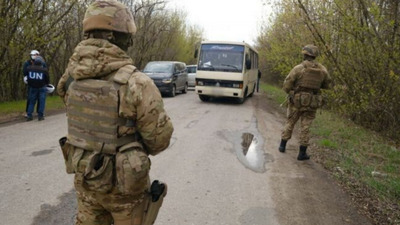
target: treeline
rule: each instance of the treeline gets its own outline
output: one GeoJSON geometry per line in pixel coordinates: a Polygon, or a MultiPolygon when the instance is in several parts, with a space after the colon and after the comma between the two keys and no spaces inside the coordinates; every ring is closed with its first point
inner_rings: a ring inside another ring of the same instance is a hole
{"type": "Polygon", "coordinates": [[[271,19],[262,29],[257,41],[263,74],[272,82],[281,85],[284,78],[293,66],[301,62],[300,48],[306,44],[312,43],[320,47],[321,55],[318,60],[328,68],[335,84],[334,89],[326,93],[328,100],[328,107],[345,115],[362,125],[387,135],[399,142],[400,136],[400,34],[399,26],[400,16],[400,0],[356,0],[352,1],[344,0],[283,0],[279,1],[267,0],[265,4],[275,3],[274,13],[271,19]]]}
{"type": "MultiPolygon", "coordinates": [[[[2,0],[0,6],[0,102],[26,98],[26,86],[23,82],[22,65],[29,57],[30,50],[35,49],[40,51],[50,69],[51,83],[56,84],[63,73],[74,48],[83,39],[82,23],[86,9],[93,0],[2,0]]],[[[142,69],[149,60],[178,60],[190,64],[194,63],[194,53],[195,45],[201,41],[203,33],[201,29],[193,25],[186,24],[186,12],[168,8],[168,0],[119,0],[131,8],[138,31],[134,38],[134,44],[129,50],[129,54],[132,58],[136,67],[142,69]]]]}

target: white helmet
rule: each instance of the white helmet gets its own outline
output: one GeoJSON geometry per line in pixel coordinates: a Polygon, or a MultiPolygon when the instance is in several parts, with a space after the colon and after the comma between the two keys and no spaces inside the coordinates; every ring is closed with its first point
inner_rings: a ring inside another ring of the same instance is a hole
{"type": "Polygon", "coordinates": [[[40,54],[39,51],[35,50],[33,50],[30,52],[30,56],[32,60],[35,60],[38,55],[40,54]]]}
{"type": "Polygon", "coordinates": [[[55,88],[52,84],[48,84],[47,86],[46,84],[47,93],[51,93],[54,92],[55,88]]]}
{"type": "Polygon", "coordinates": [[[39,51],[35,50],[32,50],[30,53],[30,55],[39,55],[40,54],[39,51]]]}

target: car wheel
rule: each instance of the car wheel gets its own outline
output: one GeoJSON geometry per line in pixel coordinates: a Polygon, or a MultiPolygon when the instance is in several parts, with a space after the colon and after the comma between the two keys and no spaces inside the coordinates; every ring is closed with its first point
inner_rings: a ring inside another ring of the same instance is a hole
{"type": "Polygon", "coordinates": [[[171,89],[170,96],[171,97],[175,97],[176,95],[176,87],[174,84],[171,89]]]}
{"type": "Polygon", "coordinates": [[[188,84],[186,83],[183,90],[182,91],[183,94],[186,94],[188,90],[188,84]]]}
{"type": "Polygon", "coordinates": [[[200,100],[204,102],[205,102],[209,101],[210,97],[206,95],[199,95],[200,100]]]}

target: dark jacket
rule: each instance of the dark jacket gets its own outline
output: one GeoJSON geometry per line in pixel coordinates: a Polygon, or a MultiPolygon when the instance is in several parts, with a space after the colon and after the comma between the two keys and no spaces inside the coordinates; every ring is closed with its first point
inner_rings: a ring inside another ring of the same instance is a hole
{"type": "MultiPolygon", "coordinates": [[[[27,73],[27,68],[32,65],[34,64],[34,60],[30,59],[31,60],[27,60],[23,65],[23,75],[25,76],[29,75],[27,73]]],[[[41,60],[44,62],[42,64],[44,68],[47,68],[47,66],[45,62],[43,61],[45,60],[41,60]]],[[[40,57],[39,55],[38,57],[40,57]]]]}
{"type": "Polygon", "coordinates": [[[35,63],[37,64],[33,65],[31,65],[27,67],[26,72],[28,83],[29,86],[35,88],[40,88],[48,84],[49,84],[49,76],[47,68],[46,68],[40,64],[35,63]]]}

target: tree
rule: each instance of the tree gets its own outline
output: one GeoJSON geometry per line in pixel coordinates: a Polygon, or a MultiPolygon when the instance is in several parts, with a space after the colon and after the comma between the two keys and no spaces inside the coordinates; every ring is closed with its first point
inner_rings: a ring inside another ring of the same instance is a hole
{"type": "MultiPolygon", "coordinates": [[[[82,23],[87,6],[94,0],[29,0],[25,1],[19,0],[2,0],[0,4],[0,30],[1,34],[0,39],[0,101],[16,100],[25,98],[26,86],[23,82],[22,65],[29,57],[30,50],[35,49],[40,51],[50,69],[51,83],[57,84],[58,80],[64,72],[75,47],[83,38],[82,23]]],[[[194,46],[202,37],[202,31],[196,27],[185,24],[186,16],[184,12],[179,10],[170,10],[166,8],[167,1],[161,0],[120,0],[132,10],[138,30],[134,38],[134,43],[129,53],[138,68],[142,68],[150,60],[177,60],[192,63],[192,53],[194,46]]]]}
{"type": "Polygon", "coordinates": [[[0,11],[1,15],[0,24],[0,31],[2,35],[0,38],[0,59],[2,63],[0,65],[0,101],[23,98],[25,94],[25,86],[22,81],[22,64],[29,56],[30,50],[35,49],[39,50],[46,60],[48,65],[52,65],[53,61],[57,58],[59,49],[64,40],[66,33],[74,29],[72,23],[67,27],[61,27],[61,24],[65,24],[71,18],[70,14],[74,8],[80,1],[76,0],[69,0],[47,1],[46,0],[36,1],[7,0],[0,3],[0,11]]]}
{"type": "Polygon", "coordinates": [[[278,6],[270,25],[266,25],[259,36],[257,45],[260,53],[260,58],[267,63],[265,73],[270,73],[276,83],[280,83],[291,68],[301,60],[299,52],[300,47],[306,44],[312,43],[320,47],[322,55],[319,60],[328,67],[336,85],[332,92],[328,92],[331,102],[330,107],[348,116],[356,122],[370,128],[384,133],[399,141],[400,135],[399,131],[400,93],[400,71],[398,66],[400,62],[400,39],[399,22],[400,2],[395,0],[358,0],[354,1],[338,0],[321,1],[313,0],[282,0],[278,6]]]}

